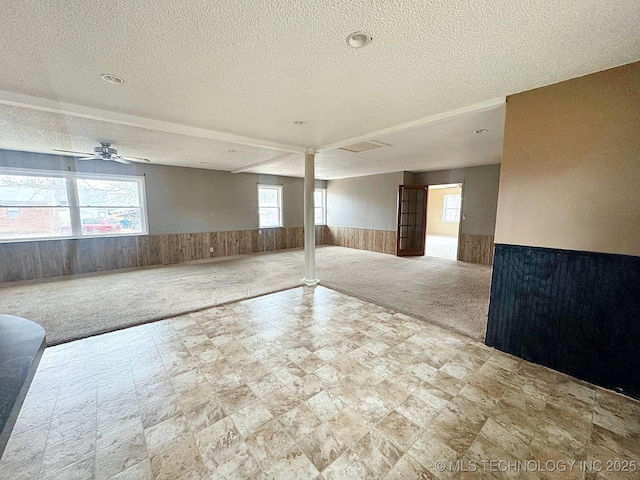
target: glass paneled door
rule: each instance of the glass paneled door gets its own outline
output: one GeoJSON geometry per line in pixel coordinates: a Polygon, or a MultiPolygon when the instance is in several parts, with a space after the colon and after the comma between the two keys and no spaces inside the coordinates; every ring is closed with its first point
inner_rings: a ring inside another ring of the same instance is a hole
{"type": "Polygon", "coordinates": [[[426,224],[427,200],[428,186],[421,185],[415,186],[410,186],[400,185],[399,190],[398,215],[397,246],[397,256],[423,256],[425,252],[426,224]]]}

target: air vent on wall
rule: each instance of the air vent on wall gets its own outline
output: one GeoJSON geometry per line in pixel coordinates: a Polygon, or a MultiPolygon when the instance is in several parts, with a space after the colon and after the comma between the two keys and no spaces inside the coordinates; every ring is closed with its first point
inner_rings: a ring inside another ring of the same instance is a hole
{"type": "Polygon", "coordinates": [[[379,142],[373,141],[365,141],[339,148],[341,150],[347,151],[355,153],[360,153],[366,151],[390,145],[379,142]]]}

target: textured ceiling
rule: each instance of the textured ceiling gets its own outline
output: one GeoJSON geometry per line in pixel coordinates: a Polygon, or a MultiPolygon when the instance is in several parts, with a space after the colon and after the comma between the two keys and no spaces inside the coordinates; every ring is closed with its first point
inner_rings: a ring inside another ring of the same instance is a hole
{"type": "MultiPolygon", "coordinates": [[[[499,1],[321,0],[299,2],[242,0],[231,2],[152,0],[72,0],[43,2],[39,0],[3,0],[0,18],[0,90],[22,94],[250,138],[251,147],[282,144],[285,150],[337,146],[359,137],[377,138],[377,132],[445,112],[640,59],[640,2],[636,0],[542,0],[529,2],[499,1]],[[345,36],[360,29],[375,37],[370,46],[356,51],[346,46],[345,36]],[[99,75],[106,72],[124,77],[125,85],[113,86],[100,80],[99,75]],[[291,123],[298,120],[308,122],[299,128],[291,123]]],[[[184,141],[185,150],[176,149],[171,161],[179,166],[188,163],[189,142],[184,141]]],[[[235,156],[234,167],[256,163],[253,155],[235,156]]],[[[133,154],[154,158],[145,139],[133,154]]],[[[164,131],[162,145],[181,144],[164,131]]],[[[0,148],[8,148],[4,139],[0,138],[0,148]]]]}
{"type": "Polygon", "coordinates": [[[11,150],[26,151],[52,154],[52,148],[85,152],[91,152],[98,142],[105,141],[112,143],[120,155],[150,158],[153,164],[176,165],[195,168],[207,168],[230,171],[245,163],[258,163],[286,157],[288,153],[188,136],[64,115],[56,113],[46,112],[0,104],[0,148],[11,150]]]}
{"type": "MultiPolygon", "coordinates": [[[[505,110],[505,105],[501,104],[488,110],[457,115],[444,120],[386,135],[376,136],[373,140],[388,145],[380,148],[359,153],[353,153],[335,149],[318,152],[316,158],[316,177],[322,179],[334,179],[372,174],[402,171],[429,171],[501,163],[505,110]],[[487,129],[485,133],[475,134],[474,130],[487,129]]],[[[247,170],[256,173],[304,177],[303,162],[294,154],[278,161],[247,170]]]]}

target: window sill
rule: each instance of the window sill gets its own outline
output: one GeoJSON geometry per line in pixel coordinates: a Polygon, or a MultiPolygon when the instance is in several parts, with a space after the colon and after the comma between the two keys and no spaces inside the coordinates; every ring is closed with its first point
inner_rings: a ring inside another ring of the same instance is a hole
{"type": "Polygon", "coordinates": [[[106,234],[102,235],[98,234],[94,235],[70,236],[35,237],[31,238],[5,239],[0,239],[0,244],[15,243],[37,242],[44,241],[74,240],[92,239],[99,238],[133,237],[144,236],[148,236],[148,233],[122,233],[120,234],[106,234]]]}

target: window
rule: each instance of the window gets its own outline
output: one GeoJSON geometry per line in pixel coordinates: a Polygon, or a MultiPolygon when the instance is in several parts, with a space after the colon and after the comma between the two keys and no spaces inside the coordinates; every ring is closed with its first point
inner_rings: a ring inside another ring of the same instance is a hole
{"type": "Polygon", "coordinates": [[[105,236],[147,234],[144,192],[144,181],[142,177],[83,174],[60,172],[15,170],[0,170],[0,241],[7,241],[97,235],[105,236]]]}
{"type": "Polygon", "coordinates": [[[276,186],[258,185],[258,196],[259,218],[259,228],[282,227],[282,186],[276,186]]]}
{"type": "Polygon", "coordinates": [[[326,189],[322,188],[316,188],[314,194],[314,209],[315,225],[322,225],[326,224],[326,189]]]}
{"type": "Polygon", "coordinates": [[[460,221],[461,201],[461,195],[444,195],[443,208],[443,223],[457,223],[460,221]]]}
{"type": "Polygon", "coordinates": [[[96,177],[89,178],[77,177],[77,186],[78,204],[82,227],[81,231],[83,235],[110,234],[139,234],[146,233],[142,204],[144,203],[142,197],[141,178],[135,177],[122,177],[118,178],[96,177]]]}
{"type": "Polygon", "coordinates": [[[6,209],[7,213],[7,218],[14,219],[20,218],[20,208],[11,208],[7,207],[6,209]]]}

